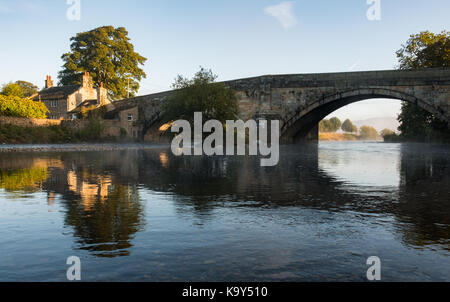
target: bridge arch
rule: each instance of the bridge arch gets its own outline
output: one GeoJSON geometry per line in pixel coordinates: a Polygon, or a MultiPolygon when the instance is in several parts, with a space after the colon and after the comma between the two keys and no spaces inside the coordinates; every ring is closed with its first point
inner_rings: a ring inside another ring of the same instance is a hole
{"type": "Polygon", "coordinates": [[[285,143],[294,143],[304,140],[308,134],[317,126],[320,121],[335,111],[347,105],[361,101],[372,99],[393,99],[408,102],[416,105],[439,118],[445,122],[450,123],[443,111],[435,106],[413,95],[400,91],[382,88],[365,88],[363,89],[353,89],[327,96],[312,102],[305,108],[297,112],[292,116],[285,120],[281,130],[281,140],[285,143]]]}

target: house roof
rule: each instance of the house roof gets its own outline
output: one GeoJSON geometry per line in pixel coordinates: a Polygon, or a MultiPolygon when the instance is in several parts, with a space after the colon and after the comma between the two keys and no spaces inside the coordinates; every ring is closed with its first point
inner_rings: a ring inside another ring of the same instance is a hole
{"type": "Polygon", "coordinates": [[[98,106],[98,100],[96,99],[89,99],[91,100],[86,100],[84,101],[80,104],[73,110],[69,112],[69,114],[78,113],[80,113],[83,107],[84,108],[88,108],[92,106],[98,106]]]}
{"type": "Polygon", "coordinates": [[[40,92],[33,98],[38,100],[40,98],[41,100],[45,99],[60,98],[62,97],[65,98],[72,94],[78,90],[83,86],[79,85],[68,85],[66,86],[59,86],[48,88],[46,88],[40,91],[40,92]]]}

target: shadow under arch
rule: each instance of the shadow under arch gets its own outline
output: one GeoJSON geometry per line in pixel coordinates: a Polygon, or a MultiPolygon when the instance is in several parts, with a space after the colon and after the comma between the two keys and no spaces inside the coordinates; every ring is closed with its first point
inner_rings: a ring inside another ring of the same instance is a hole
{"type": "Polygon", "coordinates": [[[304,140],[307,136],[317,125],[320,121],[333,112],[347,105],[361,101],[372,99],[393,99],[403,101],[414,104],[427,111],[448,124],[449,122],[443,110],[420,99],[410,94],[400,91],[382,88],[365,88],[363,89],[355,89],[327,96],[317,100],[296,114],[286,121],[281,130],[281,141],[285,143],[295,143],[304,140]]]}

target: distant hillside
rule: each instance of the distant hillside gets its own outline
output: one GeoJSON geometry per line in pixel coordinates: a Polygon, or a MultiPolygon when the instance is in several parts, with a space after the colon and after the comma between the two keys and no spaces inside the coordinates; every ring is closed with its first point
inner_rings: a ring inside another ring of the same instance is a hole
{"type": "Polygon", "coordinates": [[[363,120],[352,122],[359,128],[365,125],[374,127],[378,132],[382,131],[384,129],[389,129],[394,131],[398,131],[397,130],[400,125],[397,119],[393,117],[381,117],[379,118],[374,118],[363,120]]]}

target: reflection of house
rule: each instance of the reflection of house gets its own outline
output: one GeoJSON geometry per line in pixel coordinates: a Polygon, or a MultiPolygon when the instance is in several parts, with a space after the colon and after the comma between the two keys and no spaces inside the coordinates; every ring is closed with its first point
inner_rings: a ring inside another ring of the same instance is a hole
{"type": "Polygon", "coordinates": [[[70,119],[74,117],[74,113],[81,111],[81,108],[86,107],[92,108],[106,105],[110,103],[107,96],[107,91],[101,83],[99,88],[94,88],[93,81],[89,73],[85,73],[83,76],[81,85],[76,85],[60,86],[54,87],[52,78],[48,75],[45,84],[45,88],[32,98],[36,101],[41,101],[46,105],[49,110],[48,117],[51,119],[70,119]]]}
{"type": "Polygon", "coordinates": [[[94,206],[97,201],[104,202],[107,198],[109,194],[109,189],[111,185],[111,178],[109,177],[99,176],[96,184],[89,183],[84,180],[86,178],[78,178],[76,173],[70,170],[67,175],[67,183],[70,190],[80,195],[81,197],[84,208],[88,211],[93,209],[94,206]]]}

